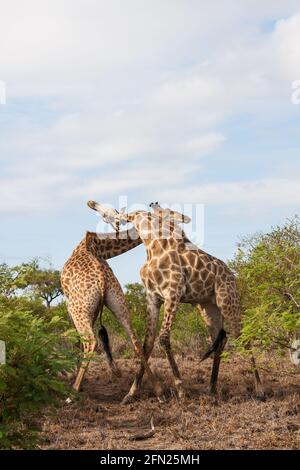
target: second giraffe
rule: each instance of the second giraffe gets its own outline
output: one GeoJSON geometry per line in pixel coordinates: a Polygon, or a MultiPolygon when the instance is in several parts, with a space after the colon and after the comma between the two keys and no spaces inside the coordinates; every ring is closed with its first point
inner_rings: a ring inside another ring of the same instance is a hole
{"type": "MultiPolygon", "coordinates": [[[[146,290],[147,300],[147,325],[144,343],[144,350],[147,360],[150,356],[154,345],[160,308],[164,304],[164,317],[159,336],[160,343],[165,350],[175,379],[175,384],[179,397],[184,395],[184,390],[180,373],[171,348],[170,337],[171,327],[174,322],[179,303],[189,303],[197,307],[202,315],[207,326],[212,340],[212,345],[208,352],[204,355],[203,359],[214,353],[210,391],[215,394],[216,390],[221,355],[226,343],[226,333],[223,327],[225,319],[234,338],[239,336],[241,327],[240,302],[235,277],[224,262],[215,257],[208,254],[191,243],[179,224],[189,222],[190,218],[178,212],[168,209],[164,209],[157,203],[151,205],[153,212],[137,211],[126,214],[116,214],[114,223],[132,223],[146,247],[147,259],[140,272],[146,290]]],[[[139,391],[144,372],[144,365],[142,363],[125,401],[131,401],[139,391]]],[[[254,372],[257,397],[264,398],[264,392],[253,358],[254,372]]],[[[97,203],[89,203],[89,206],[101,214],[105,208],[97,203]]]]}

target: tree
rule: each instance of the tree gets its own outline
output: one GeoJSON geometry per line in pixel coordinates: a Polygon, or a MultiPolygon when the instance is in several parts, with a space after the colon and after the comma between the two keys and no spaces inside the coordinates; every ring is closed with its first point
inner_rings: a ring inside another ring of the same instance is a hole
{"type": "Polygon", "coordinates": [[[134,315],[139,314],[145,317],[147,307],[145,291],[143,285],[138,283],[132,283],[125,286],[125,295],[128,306],[130,310],[134,315]]]}
{"type": "Polygon", "coordinates": [[[0,265],[0,295],[9,298],[17,296],[28,296],[37,301],[42,299],[46,304],[49,309],[53,301],[63,294],[62,293],[60,278],[60,272],[52,268],[50,264],[45,268],[41,268],[41,261],[37,258],[28,263],[24,263],[11,267],[4,263],[0,265]]]}
{"type": "Polygon", "coordinates": [[[24,265],[10,267],[5,263],[0,264],[0,295],[7,297],[13,296],[22,284],[22,277],[24,273],[24,265]]]}
{"type": "Polygon", "coordinates": [[[244,238],[239,245],[235,258],[230,264],[237,277],[240,290],[244,326],[241,341],[244,345],[253,340],[260,349],[280,349],[291,346],[291,340],[300,328],[300,221],[296,215],[292,220],[288,220],[284,225],[275,227],[268,234],[258,233],[252,236],[244,238]]]}
{"type": "Polygon", "coordinates": [[[41,268],[40,264],[40,260],[36,259],[27,265],[23,265],[24,270],[20,282],[22,282],[22,286],[34,299],[41,298],[46,304],[47,308],[50,308],[53,301],[62,295],[62,291],[60,279],[60,271],[53,269],[51,265],[47,268],[41,268]]]}
{"type": "Polygon", "coordinates": [[[143,285],[138,283],[132,283],[125,286],[125,296],[128,307],[130,311],[133,326],[139,337],[143,338],[145,332],[147,311],[147,305],[145,291],[143,285]]]}

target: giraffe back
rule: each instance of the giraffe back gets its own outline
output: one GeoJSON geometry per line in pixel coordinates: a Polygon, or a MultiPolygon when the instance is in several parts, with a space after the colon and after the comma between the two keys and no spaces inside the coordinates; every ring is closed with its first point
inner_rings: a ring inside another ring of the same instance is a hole
{"type": "Polygon", "coordinates": [[[141,240],[137,235],[134,229],[119,232],[119,234],[111,233],[104,234],[91,232],[87,232],[85,237],[74,250],[70,257],[65,264],[62,271],[61,282],[64,293],[68,297],[72,289],[74,295],[78,290],[83,296],[84,292],[88,292],[97,284],[101,289],[103,296],[105,289],[105,285],[115,277],[106,260],[126,252],[141,244],[141,240]]]}

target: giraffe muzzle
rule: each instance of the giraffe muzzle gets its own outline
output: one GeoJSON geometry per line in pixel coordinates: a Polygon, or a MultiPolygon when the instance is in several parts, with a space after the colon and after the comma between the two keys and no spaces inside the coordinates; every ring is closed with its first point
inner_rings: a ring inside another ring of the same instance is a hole
{"type": "Polygon", "coordinates": [[[96,209],[97,203],[94,201],[91,200],[87,202],[88,207],[94,210],[98,210],[96,209]]]}
{"type": "Polygon", "coordinates": [[[100,214],[104,222],[108,223],[109,224],[117,231],[119,230],[119,226],[124,224],[125,226],[126,222],[125,220],[121,220],[120,216],[124,212],[119,213],[116,209],[109,207],[105,207],[105,206],[94,201],[88,201],[87,203],[88,207],[89,207],[94,210],[100,214]]]}

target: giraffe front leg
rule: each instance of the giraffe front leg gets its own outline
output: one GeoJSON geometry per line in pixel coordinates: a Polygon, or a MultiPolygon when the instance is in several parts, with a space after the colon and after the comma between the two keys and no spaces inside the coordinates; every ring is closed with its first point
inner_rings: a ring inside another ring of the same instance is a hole
{"type": "Polygon", "coordinates": [[[164,349],[166,353],[174,378],[175,386],[179,398],[183,398],[185,395],[185,391],[182,383],[182,379],[176,362],[171,348],[170,337],[171,328],[175,318],[178,305],[178,301],[171,299],[166,299],[164,306],[164,319],[160,334],[159,339],[161,345],[164,349]]]}
{"type": "Polygon", "coordinates": [[[136,353],[141,359],[140,369],[138,372],[130,390],[121,403],[126,404],[133,401],[137,397],[145,370],[147,374],[152,385],[156,395],[158,399],[161,403],[165,401],[163,390],[158,380],[154,374],[149,366],[148,361],[148,357],[146,357],[140,344],[132,333],[132,341],[136,353]]]}
{"type": "Polygon", "coordinates": [[[131,403],[136,400],[139,394],[140,388],[144,374],[145,370],[144,366],[141,362],[138,372],[136,374],[134,381],[131,386],[129,391],[123,399],[121,404],[127,404],[131,403]]]}
{"type": "MultiPolygon", "coordinates": [[[[151,382],[155,392],[159,398],[162,394],[162,390],[160,385],[156,378],[152,372],[148,364],[147,358],[145,357],[143,349],[134,334],[132,330],[129,313],[123,293],[119,284],[115,282],[115,283],[111,285],[111,288],[106,294],[105,300],[108,307],[117,317],[124,328],[128,337],[132,344],[135,352],[140,359],[144,370],[145,370],[151,382]]],[[[123,401],[125,403],[131,401],[136,393],[137,393],[133,387],[132,393],[126,396],[123,401]]],[[[144,373],[143,369],[141,375],[144,373]]]]}
{"type": "MultiPolygon", "coordinates": [[[[147,296],[147,323],[145,336],[143,348],[143,352],[144,360],[147,362],[152,352],[155,340],[161,302],[152,295],[148,293],[147,296]]],[[[145,364],[143,360],[141,361],[138,372],[137,372],[133,383],[128,393],[124,398],[122,403],[126,404],[131,402],[135,400],[139,394],[142,381],[145,371],[145,364]]],[[[163,389],[159,386],[155,394],[158,396],[159,401],[164,401],[163,389]]]]}

